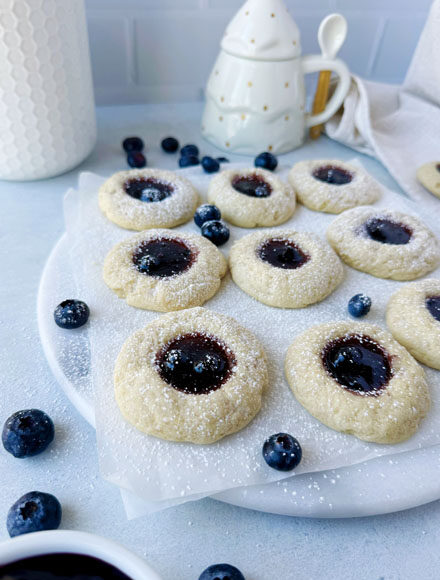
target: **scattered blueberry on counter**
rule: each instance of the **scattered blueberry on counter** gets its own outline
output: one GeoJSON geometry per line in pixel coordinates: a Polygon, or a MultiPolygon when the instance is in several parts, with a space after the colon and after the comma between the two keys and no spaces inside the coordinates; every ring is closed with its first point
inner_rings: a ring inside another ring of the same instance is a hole
{"type": "Polygon", "coordinates": [[[16,458],[24,458],[36,455],[44,451],[54,438],[54,425],[52,420],[47,414],[40,410],[36,409],[29,409],[15,412],[5,422],[2,433],[2,441],[4,448],[16,458]]]}
{"type": "Polygon", "coordinates": [[[142,152],[138,151],[134,151],[127,154],[127,162],[130,167],[135,168],[142,168],[146,167],[147,163],[147,162],[146,158],[142,152]]]}
{"type": "Polygon", "coordinates": [[[185,157],[192,156],[198,157],[199,153],[199,150],[197,146],[193,144],[187,144],[181,148],[180,153],[181,157],[185,157]]]}
{"type": "Polygon", "coordinates": [[[365,316],[370,310],[372,302],[370,297],[362,293],[360,293],[355,295],[349,300],[348,305],[348,311],[351,316],[358,318],[365,316]]]}
{"type": "Polygon", "coordinates": [[[235,567],[229,564],[225,563],[215,564],[210,566],[203,571],[198,580],[245,580],[245,578],[241,572],[235,567]]]}
{"type": "Polygon", "coordinates": [[[230,234],[229,228],[220,220],[211,220],[203,223],[201,227],[201,234],[217,246],[223,245],[229,240],[230,234]]]}
{"type": "Polygon", "coordinates": [[[268,465],[273,468],[280,471],[290,471],[297,467],[301,461],[302,457],[302,449],[298,441],[293,437],[286,433],[278,433],[269,437],[264,443],[262,452],[265,460],[268,465]]]}
{"type": "Polygon", "coordinates": [[[201,164],[203,168],[206,173],[211,173],[218,172],[220,168],[220,164],[219,161],[213,158],[208,156],[204,156],[201,161],[201,164]]]}
{"type": "Polygon", "coordinates": [[[144,147],[144,143],[142,139],[138,137],[128,137],[123,140],[122,145],[123,149],[128,153],[133,152],[138,152],[142,151],[144,147]]]}
{"type": "Polygon", "coordinates": [[[162,140],[161,145],[162,148],[165,152],[170,153],[174,153],[178,150],[179,146],[179,143],[177,139],[173,137],[167,137],[162,140]]]}
{"type": "Polygon", "coordinates": [[[37,491],[33,491],[23,495],[12,505],[8,512],[7,519],[7,529],[10,536],[13,537],[23,534],[46,530],[53,530],[58,528],[60,524],[62,515],[62,509],[60,503],[56,497],[47,493],[37,491]]]}
{"type": "Polygon", "coordinates": [[[78,328],[87,323],[90,313],[90,311],[86,303],[82,301],[74,299],[67,299],[62,302],[55,308],[54,315],[54,320],[59,327],[66,329],[73,329],[78,328]]]}
{"type": "Polygon", "coordinates": [[[214,205],[207,204],[203,204],[197,208],[194,217],[194,221],[198,227],[201,227],[205,222],[215,220],[221,220],[221,213],[219,209],[214,205]]]}
{"type": "Polygon", "coordinates": [[[255,167],[260,168],[266,169],[271,171],[275,170],[278,164],[277,158],[272,154],[268,152],[264,152],[255,157],[254,163],[255,167]]]}
{"type": "Polygon", "coordinates": [[[182,168],[198,165],[199,165],[200,162],[198,157],[193,155],[190,155],[182,157],[179,160],[179,166],[182,168]]]}
{"type": "Polygon", "coordinates": [[[216,158],[219,163],[228,163],[230,162],[228,158],[224,157],[218,157],[216,158]]]}

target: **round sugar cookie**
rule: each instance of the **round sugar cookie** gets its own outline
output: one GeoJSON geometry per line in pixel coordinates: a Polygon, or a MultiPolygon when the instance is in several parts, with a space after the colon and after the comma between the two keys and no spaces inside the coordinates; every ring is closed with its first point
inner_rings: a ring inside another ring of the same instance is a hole
{"type": "Polygon", "coordinates": [[[425,164],[420,167],[417,171],[417,177],[420,183],[431,193],[436,196],[440,198],[440,161],[434,161],[425,164]]]}
{"type": "Polygon", "coordinates": [[[226,261],[222,254],[213,243],[199,235],[163,229],[155,229],[146,231],[132,236],[113,247],[104,261],[103,272],[104,281],[119,297],[124,298],[129,305],[139,308],[163,312],[182,309],[201,305],[212,297],[218,290],[227,268],[226,261]]]}
{"type": "Polygon", "coordinates": [[[371,204],[378,200],[381,194],[381,189],[378,183],[364,170],[351,164],[337,160],[309,160],[299,162],[294,165],[289,174],[288,179],[295,191],[299,202],[312,210],[337,214],[355,206],[371,204]]]}
{"type": "Polygon", "coordinates": [[[341,321],[314,326],[295,338],[287,353],[285,361],[285,371],[288,382],[296,398],[310,414],[329,427],[341,432],[354,435],[360,439],[372,442],[390,444],[406,440],[416,432],[422,419],[430,409],[430,397],[424,371],[409,353],[391,335],[375,325],[341,321]]]}
{"type": "Polygon", "coordinates": [[[102,185],[99,191],[99,204],[100,208],[107,218],[119,226],[127,229],[140,231],[152,228],[171,228],[186,222],[192,217],[198,202],[198,194],[190,182],[186,179],[170,171],[155,169],[135,169],[128,171],[122,171],[115,174],[102,185]]]}
{"type": "Polygon", "coordinates": [[[366,206],[348,210],[334,220],[330,225],[327,231],[327,238],[332,246],[344,262],[356,269],[380,278],[399,280],[411,280],[419,277],[433,270],[440,261],[440,250],[438,241],[432,231],[418,218],[399,212],[366,206]]]}
{"type": "Polygon", "coordinates": [[[285,222],[293,215],[296,205],[296,199],[293,190],[270,171],[256,168],[236,169],[222,171],[211,180],[208,190],[208,198],[209,202],[216,205],[220,210],[224,219],[233,224],[245,228],[250,228],[264,226],[274,226],[285,222]]]}
{"type": "Polygon", "coordinates": [[[121,412],[127,421],[143,432],[171,441],[184,441],[202,444],[212,443],[245,427],[260,410],[263,392],[268,382],[267,366],[264,350],[254,335],[231,318],[199,307],[161,316],[141,330],[130,336],[124,344],[116,360],[114,376],[115,397],[121,412]]]}
{"type": "Polygon", "coordinates": [[[243,237],[234,243],[230,251],[229,262],[233,280],[243,291],[267,305],[283,308],[300,308],[322,300],[335,290],[343,279],[343,266],[335,252],[314,234],[281,229],[258,231],[243,237]]]}
{"type": "Polygon", "coordinates": [[[386,318],[388,327],[396,340],[402,344],[416,359],[430,367],[440,370],[440,279],[426,279],[403,286],[390,297],[387,307],[386,318]]]}

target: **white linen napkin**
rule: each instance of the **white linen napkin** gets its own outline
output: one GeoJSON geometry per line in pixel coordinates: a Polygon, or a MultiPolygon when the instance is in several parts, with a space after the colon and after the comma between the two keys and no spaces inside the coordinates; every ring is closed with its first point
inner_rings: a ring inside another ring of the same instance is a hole
{"type": "Polygon", "coordinates": [[[403,189],[412,197],[430,211],[436,212],[440,217],[440,200],[423,188],[416,179],[416,172],[419,166],[430,161],[440,161],[440,0],[434,0],[426,23],[402,87],[363,80],[353,75],[350,90],[340,111],[326,123],[325,129],[328,136],[352,148],[375,157],[380,160],[403,189]]]}

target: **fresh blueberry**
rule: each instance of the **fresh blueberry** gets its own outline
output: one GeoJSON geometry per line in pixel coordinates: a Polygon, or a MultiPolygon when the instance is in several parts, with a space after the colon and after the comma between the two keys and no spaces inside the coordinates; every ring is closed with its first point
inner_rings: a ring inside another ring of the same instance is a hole
{"type": "Polygon", "coordinates": [[[201,230],[201,234],[217,246],[222,245],[227,242],[230,236],[230,232],[228,227],[221,221],[217,220],[209,220],[202,224],[201,230]]]}
{"type": "Polygon", "coordinates": [[[205,371],[206,373],[207,366],[205,362],[204,361],[200,361],[193,365],[193,367],[194,371],[198,374],[203,374],[205,371]]]}
{"type": "Polygon", "coordinates": [[[220,165],[219,161],[211,157],[207,156],[206,156],[201,159],[201,164],[203,168],[206,173],[213,173],[219,171],[220,167],[220,165]]]}
{"type": "Polygon", "coordinates": [[[86,303],[82,301],[74,299],[67,299],[59,304],[54,311],[54,320],[59,327],[66,329],[74,329],[83,326],[88,320],[90,312],[86,303]]]}
{"type": "Polygon", "coordinates": [[[301,460],[302,456],[302,450],[298,441],[290,435],[285,433],[278,433],[269,437],[263,444],[263,456],[267,464],[274,469],[281,471],[289,471],[297,467],[301,460]]]}
{"type": "Polygon", "coordinates": [[[203,204],[197,208],[194,217],[194,221],[198,227],[201,227],[205,222],[215,220],[221,220],[221,212],[216,206],[208,204],[203,204]]]}
{"type": "Polygon", "coordinates": [[[37,409],[30,409],[16,412],[7,419],[4,425],[2,433],[2,440],[4,448],[16,458],[22,458],[34,456],[44,451],[54,438],[54,425],[50,417],[42,411],[37,409]]]}
{"type": "Polygon", "coordinates": [[[145,255],[140,258],[138,264],[138,268],[140,272],[150,273],[155,271],[161,264],[160,258],[152,255],[145,255]]]}
{"type": "Polygon", "coordinates": [[[229,163],[229,159],[225,157],[218,157],[216,158],[219,163],[229,163]]]}
{"type": "Polygon", "coordinates": [[[182,168],[198,165],[200,163],[198,157],[193,155],[187,155],[189,156],[184,156],[179,159],[179,166],[182,168]]]}
{"type": "Polygon", "coordinates": [[[164,362],[165,367],[171,371],[174,371],[177,367],[185,365],[189,362],[188,356],[179,349],[171,349],[166,355],[164,362]]]}
{"type": "Polygon", "coordinates": [[[162,140],[161,145],[162,148],[165,152],[170,153],[174,153],[178,150],[179,146],[179,144],[178,140],[173,137],[167,137],[162,140]]]}
{"type": "Polygon", "coordinates": [[[23,495],[12,505],[8,512],[7,519],[7,529],[11,537],[32,532],[57,529],[61,523],[62,510],[61,506],[57,498],[50,494],[37,491],[33,491],[23,495]]]}
{"type": "Polygon", "coordinates": [[[278,161],[276,157],[272,154],[268,152],[263,152],[256,157],[254,161],[255,167],[263,168],[269,170],[274,171],[278,165],[278,161]]]}
{"type": "Polygon", "coordinates": [[[203,571],[198,580],[245,580],[243,574],[235,567],[229,564],[225,563],[215,564],[210,566],[203,571]]]}
{"type": "Polygon", "coordinates": [[[146,158],[142,152],[138,151],[134,151],[127,154],[127,162],[130,167],[135,168],[143,168],[147,165],[147,161],[146,158]]]}
{"type": "Polygon", "coordinates": [[[144,144],[141,138],[137,137],[128,137],[122,142],[122,146],[124,150],[128,153],[133,152],[139,152],[143,150],[144,146],[144,144]]]}
{"type": "Polygon", "coordinates": [[[362,293],[354,295],[349,301],[348,304],[348,311],[351,316],[358,318],[365,316],[370,310],[372,302],[371,298],[362,293]]]}
{"type": "Polygon", "coordinates": [[[182,148],[180,152],[181,157],[193,156],[198,157],[199,153],[199,150],[197,146],[193,144],[188,144],[183,147],[182,148]]]}

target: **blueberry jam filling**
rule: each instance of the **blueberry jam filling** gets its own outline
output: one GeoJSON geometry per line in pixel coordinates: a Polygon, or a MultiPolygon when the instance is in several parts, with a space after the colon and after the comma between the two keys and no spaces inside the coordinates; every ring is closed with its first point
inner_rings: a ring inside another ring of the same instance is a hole
{"type": "Polygon", "coordinates": [[[412,235],[412,230],[406,225],[384,218],[372,218],[366,222],[365,227],[368,236],[375,241],[382,243],[396,245],[403,245],[408,243],[412,235]]]}
{"type": "Polygon", "coordinates": [[[69,553],[55,553],[53,554],[45,554],[23,559],[3,566],[0,573],[0,580],[6,579],[11,580],[126,580],[130,580],[130,578],[112,565],[93,557],[79,554],[69,553]]]}
{"type": "Polygon", "coordinates": [[[391,360],[387,352],[376,342],[367,336],[354,334],[341,337],[328,343],[322,353],[322,359],[324,366],[330,375],[343,387],[355,394],[368,395],[377,395],[386,387],[392,375],[391,360]]]}
{"type": "Polygon", "coordinates": [[[275,267],[285,269],[295,269],[300,267],[306,263],[311,257],[302,251],[295,243],[287,240],[277,239],[269,239],[262,244],[257,251],[259,258],[275,267]]]}
{"type": "Polygon", "coordinates": [[[182,240],[176,239],[159,238],[142,242],[137,248],[133,254],[132,260],[137,270],[143,274],[158,277],[166,277],[180,274],[190,268],[195,260],[196,255],[182,240]]]}
{"type": "Polygon", "coordinates": [[[169,183],[158,180],[154,178],[137,178],[135,179],[130,179],[125,182],[124,187],[125,192],[132,197],[141,201],[150,203],[162,201],[174,193],[174,187],[169,183]]]}
{"type": "Polygon", "coordinates": [[[426,307],[430,313],[436,320],[440,322],[440,296],[434,296],[430,297],[428,297],[425,301],[426,307]]]}
{"type": "Polygon", "coordinates": [[[235,360],[233,356],[222,343],[213,337],[200,333],[192,333],[179,336],[168,343],[156,356],[156,364],[159,373],[163,380],[174,388],[188,394],[207,394],[220,388],[230,376],[235,360]]]}
{"type": "Polygon", "coordinates": [[[256,174],[252,174],[245,176],[235,176],[232,181],[232,188],[238,192],[251,197],[264,198],[269,197],[272,192],[272,187],[264,179],[264,178],[256,174]]]}
{"type": "Polygon", "coordinates": [[[333,185],[342,185],[350,183],[353,179],[353,175],[348,171],[340,167],[335,166],[331,165],[326,165],[318,168],[314,170],[312,174],[314,178],[320,181],[333,185]]]}

